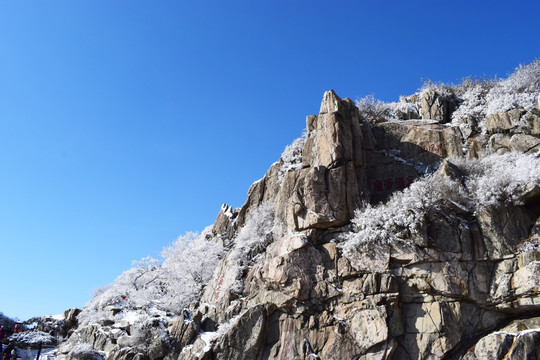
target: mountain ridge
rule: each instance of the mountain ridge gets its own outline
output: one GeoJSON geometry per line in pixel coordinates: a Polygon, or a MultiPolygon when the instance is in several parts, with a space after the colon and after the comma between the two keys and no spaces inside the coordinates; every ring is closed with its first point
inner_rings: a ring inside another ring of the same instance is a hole
{"type": "Polygon", "coordinates": [[[187,234],[167,249],[164,264],[146,258],[98,295],[83,309],[58,352],[58,358],[152,359],[441,359],[532,359],[540,350],[540,137],[540,59],[498,82],[465,81],[460,87],[431,84],[419,92],[388,105],[367,97],[355,103],[349,98],[342,99],[332,90],[324,93],[318,114],[306,117],[306,133],[285,149],[279,161],[273,164],[263,178],[251,185],[244,206],[235,210],[224,203],[214,223],[200,234],[187,234]]]}

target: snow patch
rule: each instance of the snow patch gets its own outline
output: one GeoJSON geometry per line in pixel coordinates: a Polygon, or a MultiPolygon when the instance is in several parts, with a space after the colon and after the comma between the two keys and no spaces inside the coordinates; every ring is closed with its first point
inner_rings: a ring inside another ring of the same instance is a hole
{"type": "Polygon", "coordinates": [[[206,344],[203,350],[205,353],[210,351],[212,343],[220,337],[220,335],[216,332],[205,332],[200,335],[201,340],[203,340],[206,344]]]}
{"type": "Polygon", "coordinates": [[[57,314],[49,316],[53,319],[58,321],[65,320],[65,317],[63,313],[61,314],[57,314]]]}

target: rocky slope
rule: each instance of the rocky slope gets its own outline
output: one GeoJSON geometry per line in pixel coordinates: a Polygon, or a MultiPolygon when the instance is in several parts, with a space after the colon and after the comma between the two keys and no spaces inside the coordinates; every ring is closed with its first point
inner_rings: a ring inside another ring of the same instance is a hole
{"type": "Polygon", "coordinates": [[[392,108],[393,121],[388,121],[390,111],[374,113],[331,91],[325,92],[318,115],[307,116],[307,134],[284,153],[263,178],[250,187],[245,205],[238,210],[223,205],[211,230],[211,238],[223,245],[226,250],[200,297],[176,319],[162,314],[147,315],[144,325],[112,317],[122,311],[120,305],[108,306],[110,318],[78,327],[60,349],[58,356],[72,358],[105,357],[109,359],[444,359],[536,359],[540,353],[540,177],[535,166],[540,145],[540,106],[518,106],[496,113],[452,118],[468,99],[433,88],[403,100],[392,108]],[[533,154],[523,160],[532,164],[528,179],[511,187],[511,192],[484,202],[471,185],[474,174],[466,164],[489,154],[533,154]],[[411,222],[382,221],[372,241],[359,208],[380,211],[391,211],[390,219],[406,216],[411,222]],[[420,196],[414,198],[417,207],[405,207],[405,198],[415,192],[434,198],[429,204],[420,196]],[[402,207],[389,207],[398,202],[402,207]]]}

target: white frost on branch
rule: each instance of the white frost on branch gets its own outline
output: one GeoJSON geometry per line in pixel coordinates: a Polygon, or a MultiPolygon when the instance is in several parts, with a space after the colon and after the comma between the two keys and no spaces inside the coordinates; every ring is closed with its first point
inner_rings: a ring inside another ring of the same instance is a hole
{"type": "Polygon", "coordinates": [[[275,229],[274,212],[274,206],[272,202],[267,202],[260,205],[250,213],[245,223],[234,240],[234,246],[228,258],[230,264],[240,261],[245,262],[251,258],[259,252],[257,248],[259,246],[266,247],[273,239],[273,234],[275,229]]]}
{"type": "Polygon", "coordinates": [[[445,177],[444,178],[434,174],[430,174],[416,181],[408,188],[394,194],[385,204],[375,205],[367,204],[361,209],[356,210],[352,222],[355,230],[347,235],[345,243],[341,245],[344,251],[345,256],[352,256],[357,248],[372,244],[393,244],[400,241],[404,241],[419,233],[426,213],[442,208],[446,202],[454,202],[466,206],[467,197],[459,182],[445,177]]]}
{"type": "Polygon", "coordinates": [[[517,152],[510,152],[502,155],[493,154],[480,159],[466,160],[458,158],[452,161],[459,166],[466,176],[465,182],[469,195],[476,205],[476,209],[479,210],[491,205],[520,204],[522,194],[525,192],[526,188],[540,185],[540,159],[536,156],[532,154],[525,154],[517,152]]]}
{"type": "Polygon", "coordinates": [[[302,152],[305,144],[309,135],[305,131],[300,138],[295,139],[290,145],[287,145],[281,156],[283,162],[279,170],[278,176],[278,180],[281,181],[287,172],[302,169],[302,152]]]}
{"type": "Polygon", "coordinates": [[[453,159],[464,174],[464,179],[456,180],[434,174],[427,175],[417,180],[407,189],[394,193],[386,203],[375,205],[368,204],[356,211],[352,223],[355,230],[345,235],[345,242],[339,246],[343,248],[345,256],[354,256],[356,249],[372,244],[394,244],[401,241],[408,241],[420,231],[426,214],[450,206],[460,208],[464,211],[477,211],[492,205],[503,205],[520,204],[524,193],[533,188],[540,186],[540,159],[533,155],[514,152],[502,155],[494,154],[475,160],[453,159]]]}
{"type": "Polygon", "coordinates": [[[487,103],[487,115],[505,111],[515,108],[523,108],[530,111],[533,108],[540,93],[540,58],[527,65],[521,65],[507,78],[501,81],[489,91],[486,97],[487,103]]]}
{"type": "Polygon", "coordinates": [[[211,227],[207,227],[201,234],[189,232],[179,238],[170,246],[165,248],[161,254],[164,259],[162,263],[150,257],[134,262],[134,267],[124,272],[111,284],[98,290],[93,298],[83,309],[79,317],[79,322],[83,325],[97,322],[111,317],[110,311],[115,311],[114,320],[121,320],[131,316],[132,321],[139,323],[145,322],[150,314],[169,312],[178,315],[182,309],[197,301],[200,297],[204,287],[211,278],[224,252],[223,248],[220,242],[212,236],[211,227]]]}

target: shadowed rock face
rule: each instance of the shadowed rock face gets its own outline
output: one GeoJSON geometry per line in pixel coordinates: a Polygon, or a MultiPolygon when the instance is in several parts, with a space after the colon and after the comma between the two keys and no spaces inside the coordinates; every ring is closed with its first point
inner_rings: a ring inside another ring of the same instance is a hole
{"type": "Polygon", "coordinates": [[[189,309],[189,316],[177,319],[169,330],[171,341],[151,340],[151,352],[140,352],[135,347],[122,346],[123,340],[102,336],[102,330],[92,329],[78,334],[100,350],[110,351],[108,359],[246,359],[532,359],[540,352],[540,246],[523,247],[524,242],[540,242],[540,197],[538,188],[527,188],[521,205],[490,206],[474,213],[453,203],[425,214],[419,233],[409,241],[386,245],[372,244],[345,257],[339,246],[344,233],[349,231],[354,212],[364,202],[377,203],[406,188],[418,177],[427,172],[440,179],[462,180],[463,174],[445,158],[479,156],[481,149],[498,147],[528,152],[538,139],[534,114],[525,119],[531,123],[517,130],[516,117],[525,115],[519,112],[497,115],[488,121],[488,135],[469,138],[456,126],[445,124],[454,105],[435,93],[426,93],[422,103],[422,119],[367,125],[351,99],[342,99],[331,90],[324,94],[319,115],[309,115],[306,120],[308,136],[303,146],[301,165],[283,174],[283,159],[272,165],[264,177],[250,187],[245,205],[240,210],[222,206],[212,230],[229,247],[234,246],[236,236],[254,210],[263,203],[273,202],[277,229],[264,245],[253,250],[246,262],[233,261],[228,253],[222,260],[213,278],[206,286],[199,304],[189,309]]]}
{"type": "Polygon", "coordinates": [[[446,123],[450,122],[452,113],[456,107],[455,99],[450,96],[443,96],[433,89],[431,89],[422,93],[421,100],[421,115],[422,119],[431,120],[435,120],[441,123],[446,123]]]}

